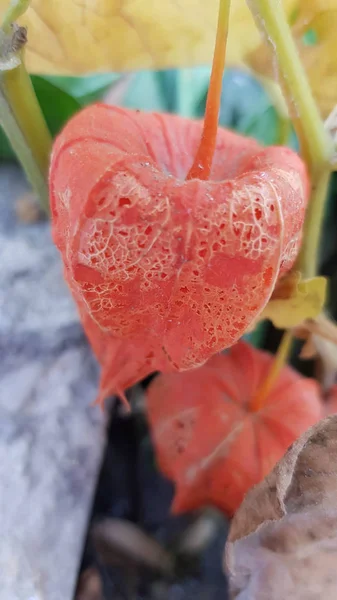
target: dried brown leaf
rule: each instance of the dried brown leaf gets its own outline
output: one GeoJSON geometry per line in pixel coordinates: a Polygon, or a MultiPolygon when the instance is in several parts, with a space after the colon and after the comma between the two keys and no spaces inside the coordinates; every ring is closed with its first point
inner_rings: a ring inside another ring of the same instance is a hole
{"type": "Polygon", "coordinates": [[[311,334],[316,334],[324,339],[328,340],[332,342],[337,346],[337,323],[333,322],[330,318],[323,313],[322,313],[313,319],[308,319],[302,323],[299,327],[295,327],[293,330],[294,335],[299,338],[304,339],[308,339],[311,334]]]}
{"type": "Polygon", "coordinates": [[[31,224],[36,223],[42,220],[45,216],[42,211],[34,194],[29,192],[22,195],[16,200],[15,206],[15,210],[17,218],[22,222],[27,224],[31,224]]]}
{"type": "Polygon", "coordinates": [[[198,513],[192,523],[186,528],[184,530],[177,539],[174,545],[174,550],[177,555],[186,557],[190,556],[191,557],[200,555],[209,545],[217,534],[220,525],[223,520],[223,513],[213,507],[202,510],[199,514],[198,513]]]}
{"type": "Polygon", "coordinates": [[[125,520],[107,518],[94,525],[91,532],[95,547],[103,562],[108,565],[123,565],[127,567],[144,567],[168,575],[172,574],[173,564],[171,556],[157,541],[134,524],[125,520]]]}
{"type": "Polygon", "coordinates": [[[231,527],[225,555],[226,568],[229,574],[232,598],[239,600],[284,600],[290,598],[294,600],[336,600],[337,574],[335,567],[337,556],[337,509],[336,505],[337,483],[337,416],[331,416],[311,428],[295,442],[265,480],[250,491],[234,517],[231,527]]]}
{"type": "Polygon", "coordinates": [[[335,383],[337,372],[337,325],[326,316],[322,314],[315,319],[306,320],[300,327],[294,329],[295,336],[306,341],[300,353],[300,358],[305,359],[318,359],[318,371],[317,376],[324,389],[328,389],[335,383]]]}
{"type": "Polygon", "coordinates": [[[304,360],[309,360],[317,357],[317,351],[314,339],[313,340],[314,336],[310,335],[307,339],[300,352],[299,357],[300,358],[304,360]]]}
{"type": "Polygon", "coordinates": [[[290,298],[296,291],[296,289],[301,279],[301,273],[298,271],[292,271],[280,279],[277,283],[271,297],[271,300],[279,300],[283,299],[285,300],[290,298]]]}
{"type": "Polygon", "coordinates": [[[98,572],[95,568],[88,568],[80,575],[77,589],[75,595],[75,600],[104,600],[101,580],[100,576],[98,572]]]}

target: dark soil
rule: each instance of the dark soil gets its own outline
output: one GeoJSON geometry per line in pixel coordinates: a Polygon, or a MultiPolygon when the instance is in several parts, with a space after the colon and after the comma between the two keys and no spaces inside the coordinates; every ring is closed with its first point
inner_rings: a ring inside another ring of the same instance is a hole
{"type": "Polygon", "coordinates": [[[131,399],[132,413],[127,415],[117,403],[112,412],[105,454],[97,487],[79,579],[81,590],[77,590],[75,600],[227,600],[227,583],[222,571],[222,557],[226,539],[228,526],[227,520],[221,515],[209,513],[190,514],[174,517],[170,515],[170,506],[174,491],[172,484],[162,476],[157,468],[145,417],[143,410],[137,408],[138,400],[142,403],[142,388],[131,399]],[[159,564],[152,564],[153,559],[143,545],[143,532],[149,536],[149,544],[159,542],[172,560],[172,568],[169,572],[159,564]],[[118,525],[117,542],[115,536],[103,553],[95,535],[95,526],[108,518],[113,526],[118,525]],[[212,523],[213,533],[196,535],[197,547],[193,543],[182,546],[188,532],[195,531],[198,524],[206,518],[212,523]],[[131,540],[131,554],[128,545],[129,529],[122,533],[126,521],[135,525],[134,532],[136,543],[131,540]],[[96,589],[95,593],[91,593],[91,588],[96,589]]]}

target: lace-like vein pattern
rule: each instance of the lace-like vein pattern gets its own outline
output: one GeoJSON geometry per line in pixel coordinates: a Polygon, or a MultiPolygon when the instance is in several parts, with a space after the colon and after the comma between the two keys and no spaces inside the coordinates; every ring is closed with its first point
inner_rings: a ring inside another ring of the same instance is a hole
{"type": "Polygon", "coordinates": [[[263,409],[258,412],[250,412],[249,405],[260,386],[273,360],[273,355],[255,349],[241,340],[228,353],[214,356],[206,364],[192,372],[164,374],[157,377],[150,386],[147,393],[147,411],[160,468],[164,474],[176,483],[176,491],[172,507],[173,512],[178,513],[196,509],[208,504],[215,505],[231,516],[241,503],[246,492],[266,475],[283,455],[289,445],[323,416],[318,383],[313,380],[306,379],[289,367],[284,368],[263,409]]]}
{"type": "Polygon", "coordinates": [[[203,364],[213,354],[231,345],[239,339],[267,303],[278,277],[291,267],[298,252],[308,192],[308,182],[304,166],[299,157],[288,149],[275,147],[264,149],[254,141],[219,128],[217,147],[210,181],[185,180],[201,136],[202,123],[167,115],[146,114],[98,104],[85,109],[73,118],[56,141],[51,161],[50,184],[54,240],[63,257],[66,278],[79,307],[88,336],[103,367],[101,394],[122,389],[152,371],[184,370],[203,364]]]}

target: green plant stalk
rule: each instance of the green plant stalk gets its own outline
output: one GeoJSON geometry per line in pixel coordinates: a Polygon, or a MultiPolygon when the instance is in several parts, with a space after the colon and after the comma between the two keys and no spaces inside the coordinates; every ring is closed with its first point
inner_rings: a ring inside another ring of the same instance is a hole
{"type": "MultiPolygon", "coordinates": [[[[12,69],[0,71],[0,122],[26,174],[27,178],[37,193],[41,206],[47,213],[49,212],[48,179],[49,160],[52,144],[52,139],[40,107],[30,78],[26,70],[24,62],[24,48],[17,53],[20,60],[20,65],[12,69]]],[[[9,36],[13,22],[25,12],[30,4],[30,0],[11,0],[10,4],[2,22],[2,31],[9,36]]]]}
{"type": "Polygon", "coordinates": [[[246,0],[259,27],[263,32],[276,55],[277,66],[279,70],[282,85],[294,126],[300,142],[302,154],[307,163],[311,177],[312,193],[308,208],[304,227],[303,244],[298,261],[298,266],[302,273],[303,277],[310,277],[316,274],[317,268],[320,234],[322,225],[331,169],[331,160],[333,152],[333,146],[331,140],[326,132],[314,99],[284,12],[281,2],[273,0],[246,0]]]}
{"type": "Polygon", "coordinates": [[[25,13],[29,6],[31,0],[11,0],[8,8],[4,16],[2,24],[2,28],[4,32],[10,32],[11,26],[21,15],[25,13]]]}
{"type": "Polygon", "coordinates": [[[326,202],[328,195],[331,173],[331,168],[329,165],[319,173],[317,177],[313,179],[312,184],[311,198],[307,209],[306,218],[302,243],[297,262],[298,267],[301,271],[304,278],[311,278],[317,275],[319,267],[319,249],[321,238],[321,231],[325,213],[326,202]]]}
{"type": "Polygon", "coordinates": [[[16,117],[18,123],[36,159],[39,168],[47,174],[49,166],[49,156],[52,144],[52,139],[38,103],[31,80],[22,61],[20,65],[16,68],[6,72],[2,76],[3,88],[6,96],[10,101],[12,109],[16,117]]]}
{"type": "Polygon", "coordinates": [[[23,167],[30,183],[37,193],[44,207],[47,209],[48,205],[48,189],[47,180],[44,172],[40,170],[33,154],[27,143],[22,131],[18,124],[9,102],[0,85],[0,122],[12,146],[14,151],[23,167]]]}
{"type": "Polygon", "coordinates": [[[47,186],[49,159],[52,143],[52,139],[46,124],[39,105],[29,76],[22,61],[19,67],[0,73],[0,91],[1,95],[0,116],[0,122],[32,186],[37,192],[42,208],[49,213],[48,184],[47,186]]]}
{"type": "Polygon", "coordinates": [[[284,333],[273,362],[266,376],[261,385],[258,389],[256,395],[251,400],[249,407],[250,411],[257,412],[264,407],[270,393],[278,378],[280,373],[290,354],[293,342],[293,334],[291,330],[289,330],[284,333]]]}
{"type": "Polygon", "coordinates": [[[268,94],[277,113],[279,121],[278,137],[275,143],[278,145],[287,145],[291,132],[291,120],[290,122],[287,106],[283,94],[278,84],[261,75],[256,75],[256,79],[260,82],[268,94]]]}
{"type": "Polygon", "coordinates": [[[291,128],[291,122],[288,118],[284,118],[283,116],[279,114],[278,132],[277,141],[276,140],[277,145],[286,146],[288,143],[292,129],[291,128]]]}

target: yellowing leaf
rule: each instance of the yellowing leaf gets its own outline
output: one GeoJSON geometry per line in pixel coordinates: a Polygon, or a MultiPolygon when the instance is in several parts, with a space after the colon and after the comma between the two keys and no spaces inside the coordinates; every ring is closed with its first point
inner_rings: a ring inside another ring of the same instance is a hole
{"type": "MultiPolygon", "coordinates": [[[[297,8],[293,25],[293,32],[302,61],[310,82],[314,95],[319,106],[323,117],[326,118],[332,110],[337,101],[337,0],[297,0],[297,8]],[[312,44],[307,37],[311,36],[312,44]]],[[[273,59],[271,52],[267,50],[265,43],[261,43],[258,48],[252,51],[246,58],[247,62],[254,71],[274,79],[275,73],[273,59]]]]}
{"type": "Polygon", "coordinates": [[[298,326],[307,319],[315,318],[321,311],[324,305],[326,293],[326,286],[327,282],[324,277],[317,277],[306,280],[301,280],[299,274],[293,273],[284,279],[274,293],[271,299],[262,313],[261,318],[271,320],[276,327],[286,329],[298,326]]]}
{"type": "MultiPolygon", "coordinates": [[[[201,0],[168,1],[164,0],[91,0],[81,2],[74,0],[32,0],[30,7],[19,22],[28,27],[28,42],[26,55],[27,67],[31,72],[61,74],[78,74],[97,71],[121,71],[143,68],[168,67],[183,63],[189,65],[211,59],[214,42],[217,12],[217,2],[205,2],[201,0]]],[[[10,0],[0,0],[0,14],[4,12],[10,0]]]]}
{"type": "MultiPolygon", "coordinates": [[[[215,40],[218,0],[87,0],[32,0],[30,7],[19,22],[28,27],[28,42],[26,54],[27,69],[32,73],[79,74],[97,71],[124,71],[145,68],[160,68],[188,66],[211,62],[215,40]]],[[[260,36],[245,0],[232,0],[227,59],[229,64],[238,63],[260,43],[260,36]]],[[[9,0],[0,0],[0,19],[9,5],[9,0]]],[[[296,0],[283,0],[286,10],[290,11],[296,4],[296,0]]]]}

